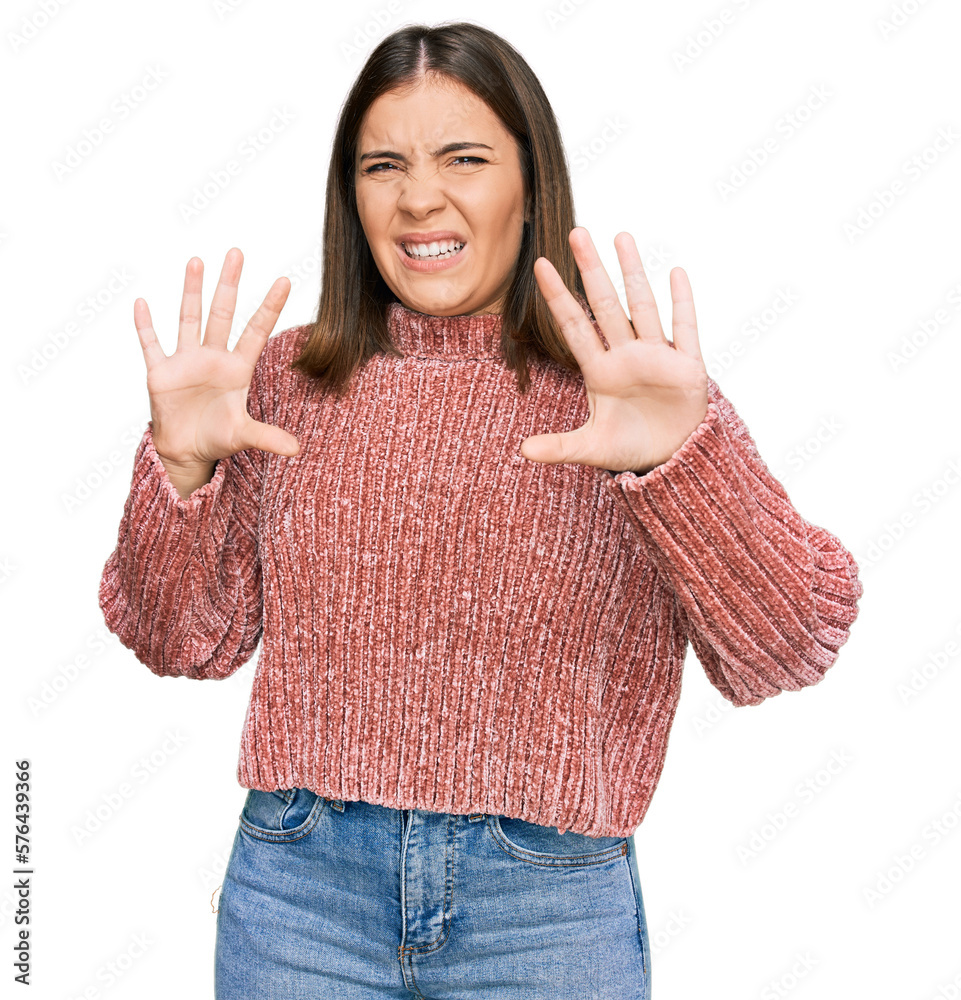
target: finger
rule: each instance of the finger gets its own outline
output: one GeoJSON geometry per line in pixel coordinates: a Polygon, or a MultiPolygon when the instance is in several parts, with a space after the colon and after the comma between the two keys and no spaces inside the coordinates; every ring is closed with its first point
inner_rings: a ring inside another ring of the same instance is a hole
{"type": "Polygon", "coordinates": [[[548,464],[576,463],[580,456],[580,450],[577,446],[578,429],[572,432],[540,434],[527,437],[522,443],[519,449],[520,456],[528,460],[548,464]]]}
{"type": "Polygon", "coordinates": [[[166,358],[165,354],[160,345],[152,324],[152,319],[146,301],[142,298],[137,298],[134,304],[134,320],[148,372],[157,364],[166,358]]]}
{"type": "Polygon", "coordinates": [[[673,319],[672,326],[674,347],[686,354],[702,360],[697,329],[692,289],[686,272],[681,267],[674,267],[670,273],[670,277],[673,305],[673,319]]]}
{"type": "Polygon", "coordinates": [[[558,324],[560,331],[579,366],[583,369],[592,359],[607,352],[604,345],[581,305],[568,290],[557,271],[547,258],[540,257],[534,262],[533,271],[540,290],[551,312],[558,324]]]}
{"type": "Polygon", "coordinates": [[[654,296],[646,275],[641,258],[633,238],[628,232],[618,233],[614,241],[625,284],[625,289],[631,321],[638,338],[645,342],[655,344],[666,344],[667,340],[660,321],[654,296]]]}
{"type": "Polygon", "coordinates": [[[187,263],[179,324],[177,349],[200,346],[202,310],[202,291],[203,263],[199,258],[194,257],[187,263]]]}
{"type": "Polygon", "coordinates": [[[291,287],[290,280],[282,276],[274,282],[260,306],[247,324],[236,344],[235,350],[243,356],[251,365],[255,365],[288,297],[291,287]]]}
{"type": "Polygon", "coordinates": [[[204,337],[204,346],[211,346],[226,349],[229,338],[238,292],[239,280],[243,264],[243,256],[239,248],[232,248],[227,252],[219,280],[212,301],[204,337]]]}
{"type": "Polygon", "coordinates": [[[252,419],[249,426],[245,448],[250,447],[289,457],[298,454],[300,448],[298,439],[288,432],[277,426],[264,423],[252,419]]]}
{"type": "Polygon", "coordinates": [[[591,310],[607,341],[612,347],[618,343],[626,343],[635,339],[634,332],[621,304],[616,290],[600,259],[595,246],[587,230],[582,227],[575,227],[568,236],[582,279],[585,291],[591,310]]]}

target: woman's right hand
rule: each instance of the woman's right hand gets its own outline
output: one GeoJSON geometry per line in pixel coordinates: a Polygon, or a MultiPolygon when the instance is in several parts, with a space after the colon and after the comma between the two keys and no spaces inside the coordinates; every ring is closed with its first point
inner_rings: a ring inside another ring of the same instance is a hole
{"type": "Polygon", "coordinates": [[[213,297],[203,343],[201,339],[203,262],[195,256],[187,264],[176,352],[166,357],[157,339],[146,300],[138,298],[134,304],[134,319],[146,363],[154,448],[181,494],[188,485],[195,489],[212,478],[215,462],[250,447],[290,457],[299,451],[298,439],[281,428],[255,420],[247,411],[246,402],[253,371],[290,291],[289,279],[277,278],[231,351],[227,347],[244,257],[238,248],[229,250],[213,297]]]}

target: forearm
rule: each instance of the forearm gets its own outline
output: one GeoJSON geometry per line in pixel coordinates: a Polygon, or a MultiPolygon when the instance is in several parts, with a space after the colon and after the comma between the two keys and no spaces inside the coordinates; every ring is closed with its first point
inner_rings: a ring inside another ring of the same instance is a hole
{"type": "Polygon", "coordinates": [[[611,478],[604,483],[634,523],[648,551],[673,590],[687,621],[689,637],[712,682],[735,704],[753,704],[778,692],[817,683],[835,660],[851,629],[863,589],[854,557],[832,533],[804,519],[761,458],[742,420],[714,383],[707,417],[671,460],[644,476],[619,474],[620,484],[611,478]]]}
{"type": "Polygon", "coordinates": [[[193,481],[180,485],[193,493],[185,500],[156,451],[149,428],[137,449],[130,491],[118,532],[116,547],[107,560],[100,580],[99,601],[108,628],[152,671],[161,675],[182,675],[197,679],[226,677],[249,659],[262,630],[262,584],[256,537],[260,476],[257,452],[241,452],[217,463],[209,483],[198,485],[199,474],[194,470],[193,481]]]}

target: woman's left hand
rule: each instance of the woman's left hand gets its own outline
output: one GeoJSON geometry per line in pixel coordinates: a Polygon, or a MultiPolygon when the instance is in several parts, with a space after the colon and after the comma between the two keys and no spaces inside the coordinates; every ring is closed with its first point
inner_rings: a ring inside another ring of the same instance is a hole
{"type": "Polygon", "coordinates": [[[624,231],[614,241],[623,276],[631,320],[625,315],[615,289],[585,228],[572,229],[569,238],[591,310],[609,346],[607,350],[580,304],[566,287],[552,264],[545,258],[538,258],[534,266],[535,279],[583,375],[590,414],[586,423],[571,432],[533,435],[522,442],[520,453],[526,459],[549,464],[578,463],[618,472],[631,471],[641,475],[670,459],[704,419],[708,406],[708,377],[700,351],[691,286],[684,270],[678,267],[671,270],[670,279],[673,304],[673,343],[666,339],[659,320],[656,304],[633,238],[624,231]]]}

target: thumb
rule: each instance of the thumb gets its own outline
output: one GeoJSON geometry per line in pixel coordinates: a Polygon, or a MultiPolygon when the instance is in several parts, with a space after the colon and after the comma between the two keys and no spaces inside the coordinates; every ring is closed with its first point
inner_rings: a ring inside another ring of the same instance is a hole
{"type": "Polygon", "coordinates": [[[299,453],[300,447],[297,438],[281,428],[258,421],[252,420],[249,429],[249,442],[248,446],[284,456],[291,457],[299,453]]]}
{"type": "Polygon", "coordinates": [[[573,432],[532,435],[523,441],[519,449],[519,454],[526,459],[547,464],[556,464],[575,461],[573,457],[574,449],[573,432]]]}

